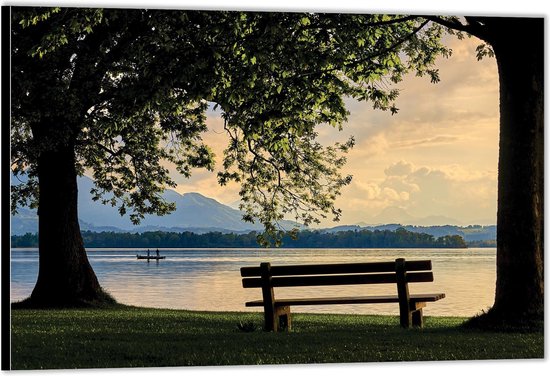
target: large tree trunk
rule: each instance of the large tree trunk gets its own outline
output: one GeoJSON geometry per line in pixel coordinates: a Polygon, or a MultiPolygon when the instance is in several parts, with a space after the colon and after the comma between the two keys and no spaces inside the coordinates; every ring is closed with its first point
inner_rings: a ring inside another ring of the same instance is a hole
{"type": "Polygon", "coordinates": [[[34,306],[70,306],[93,305],[111,300],[102,290],[87,257],[80,231],[77,212],[77,178],[75,163],[74,145],[70,143],[50,150],[41,152],[38,161],[39,193],[39,270],[38,279],[29,302],[34,306]]]}
{"type": "Polygon", "coordinates": [[[544,19],[521,19],[503,18],[488,25],[491,32],[488,39],[493,47],[497,61],[500,85],[500,137],[498,189],[497,244],[497,277],[495,299],[491,314],[511,323],[533,318],[542,318],[544,301],[543,240],[544,226],[544,104],[543,96],[544,84],[543,76],[544,66],[544,19]]]}

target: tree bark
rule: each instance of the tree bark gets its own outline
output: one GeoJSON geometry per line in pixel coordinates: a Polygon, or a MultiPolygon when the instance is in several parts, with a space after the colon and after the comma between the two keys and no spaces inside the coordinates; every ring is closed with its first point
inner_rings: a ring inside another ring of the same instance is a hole
{"type": "Polygon", "coordinates": [[[502,18],[488,24],[490,33],[487,39],[493,47],[498,65],[500,88],[500,128],[497,233],[497,275],[495,300],[491,313],[508,321],[543,317],[544,293],[544,249],[543,245],[544,221],[544,59],[544,19],[502,18]]]}
{"type": "Polygon", "coordinates": [[[77,208],[77,178],[75,162],[74,144],[70,142],[66,145],[58,146],[41,152],[38,159],[39,195],[39,270],[37,282],[31,295],[30,302],[33,306],[71,306],[92,305],[113,300],[103,292],[87,257],[80,231],[77,208]]]}

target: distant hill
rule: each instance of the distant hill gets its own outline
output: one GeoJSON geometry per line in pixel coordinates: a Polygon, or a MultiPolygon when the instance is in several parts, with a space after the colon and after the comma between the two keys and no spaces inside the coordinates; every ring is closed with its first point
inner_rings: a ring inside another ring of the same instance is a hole
{"type": "Polygon", "coordinates": [[[16,216],[11,216],[11,235],[21,235],[29,232],[33,233],[37,232],[38,226],[38,218],[36,214],[36,211],[28,208],[19,208],[16,216]]]}
{"type": "Polygon", "coordinates": [[[433,236],[437,238],[440,237],[454,235],[459,235],[463,237],[466,242],[473,242],[495,240],[496,238],[496,225],[491,225],[487,226],[477,225],[460,226],[454,225],[428,226],[419,226],[395,224],[386,224],[382,225],[375,225],[371,226],[367,225],[363,225],[339,226],[321,230],[324,232],[332,232],[370,230],[373,231],[377,230],[382,231],[388,230],[393,231],[401,227],[408,231],[416,233],[425,233],[433,236]]]}
{"type": "MultiPolygon", "coordinates": [[[[454,225],[459,226],[464,224],[460,221],[450,217],[439,215],[435,215],[424,217],[417,217],[410,214],[404,209],[397,207],[388,207],[383,209],[380,213],[373,217],[370,221],[370,225],[393,223],[399,223],[409,225],[426,226],[454,225]]],[[[362,222],[363,226],[368,224],[362,222]]]]}
{"type": "MultiPolygon", "coordinates": [[[[78,204],[79,218],[82,230],[96,231],[133,232],[158,231],[170,231],[174,232],[191,231],[198,233],[204,233],[213,231],[241,233],[264,229],[261,225],[242,221],[242,212],[198,193],[189,193],[181,194],[168,188],[163,194],[164,200],[176,203],[176,210],[169,215],[161,216],[146,216],[138,226],[134,226],[127,216],[121,217],[116,208],[93,201],[89,190],[93,187],[93,181],[89,178],[85,176],[78,178],[79,195],[78,204]]],[[[18,214],[11,217],[11,235],[17,235],[37,232],[38,226],[36,211],[28,208],[21,208],[18,214]]],[[[283,225],[289,229],[300,225],[290,221],[282,221],[283,225]]]]}
{"type": "MultiPolygon", "coordinates": [[[[152,231],[175,232],[193,232],[197,234],[204,234],[209,232],[232,233],[247,233],[251,231],[262,231],[263,227],[258,224],[253,224],[242,221],[242,212],[198,193],[186,193],[182,195],[175,191],[169,189],[165,191],[163,195],[166,200],[176,204],[176,210],[172,213],[163,217],[153,216],[147,216],[139,226],[133,226],[127,216],[121,217],[116,208],[93,201],[89,192],[93,185],[93,181],[86,176],[78,178],[79,190],[79,197],[78,206],[81,231],[108,232],[136,232],[140,233],[152,231]]],[[[382,231],[386,230],[393,231],[402,226],[408,231],[432,235],[436,238],[449,235],[461,235],[466,242],[496,240],[496,226],[462,226],[451,223],[451,219],[444,217],[437,217],[441,222],[448,219],[449,223],[440,225],[400,224],[404,222],[391,220],[403,215],[414,223],[416,218],[421,224],[429,219],[421,219],[410,216],[400,208],[388,208],[377,219],[382,221],[385,217],[385,221],[377,225],[369,225],[362,223],[355,225],[345,225],[319,230],[328,233],[345,231],[376,230],[382,231]]],[[[36,233],[38,228],[38,219],[35,210],[27,208],[20,208],[19,213],[11,218],[11,235],[22,235],[26,233],[36,233]]],[[[298,224],[288,221],[283,223],[289,229],[298,224]]]]}

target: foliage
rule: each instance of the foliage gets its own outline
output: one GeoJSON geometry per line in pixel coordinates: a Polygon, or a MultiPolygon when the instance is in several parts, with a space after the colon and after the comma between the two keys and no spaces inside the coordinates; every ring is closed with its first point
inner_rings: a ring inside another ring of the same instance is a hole
{"type": "MultiPolygon", "coordinates": [[[[466,243],[460,235],[447,235],[435,238],[431,235],[408,231],[400,227],[397,231],[383,230],[377,230],[343,231],[332,233],[317,231],[300,231],[298,237],[294,238],[287,234],[282,237],[281,247],[296,248],[434,248],[466,248],[466,243]]],[[[156,232],[132,233],[99,232],[84,231],[82,234],[85,246],[94,248],[115,247],[184,248],[218,248],[222,247],[233,248],[252,248],[257,246],[257,232],[242,234],[211,232],[203,234],[197,234],[190,232],[184,232],[180,233],[155,231],[156,232]]],[[[36,247],[38,243],[38,236],[28,233],[21,236],[11,236],[11,247],[36,247]]]]}
{"type": "Polygon", "coordinates": [[[426,317],[423,330],[404,330],[400,328],[398,316],[382,316],[327,314],[293,314],[293,333],[241,332],[234,327],[236,322],[249,322],[262,327],[262,312],[201,312],[125,307],[114,309],[92,310],[12,310],[11,320],[12,330],[12,369],[90,368],[238,365],[332,363],[406,361],[521,359],[544,358],[544,330],[531,333],[509,333],[489,332],[462,328],[465,318],[447,317],[426,317]]]}
{"type": "Polygon", "coordinates": [[[26,25],[25,20],[38,11],[33,8],[15,8],[14,19],[22,25],[12,29],[13,92],[12,169],[15,175],[26,173],[29,178],[26,184],[12,187],[13,204],[29,200],[36,204],[37,193],[37,162],[41,152],[59,148],[72,142],[77,155],[78,171],[93,170],[96,186],[93,192],[96,198],[113,205],[118,205],[121,215],[132,207],[131,219],[137,223],[144,213],[165,214],[174,206],[163,201],[158,194],[167,186],[175,186],[161,160],[173,163],[182,174],[188,175],[191,167],[212,167],[211,152],[201,141],[200,133],[206,130],[204,112],[207,106],[206,102],[178,82],[190,82],[197,72],[181,71],[177,60],[163,61],[163,51],[171,47],[161,45],[151,23],[163,23],[163,14],[159,13],[153,22],[144,12],[128,10],[62,9],[36,25],[26,25]],[[53,42],[57,37],[61,38],[61,42],[53,42]],[[106,191],[113,194],[105,197],[106,191]]]}
{"type": "Polygon", "coordinates": [[[374,108],[398,112],[394,102],[399,92],[390,86],[400,81],[405,73],[411,71],[437,82],[440,78],[433,66],[436,56],[449,56],[450,51],[440,43],[443,27],[424,18],[410,16],[184,11],[66,8],[26,8],[13,8],[12,51],[12,170],[15,175],[28,174],[29,180],[12,188],[12,208],[29,203],[36,206],[38,157],[42,152],[68,146],[75,149],[78,172],[92,171],[96,186],[93,191],[96,199],[119,208],[120,215],[128,214],[136,224],[146,214],[166,214],[174,207],[160,198],[163,188],[176,185],[166,166],[172,165],[187,178],[195,167],[214,169],[214,154],[202,141],[201,134],[206,130],[205,113],[210,103],[221,109],[229,141],[218,176],[221,185],[234,181],[240,183],[245,221],[258,221],[265,226],[267,236],[259,236],[260,243],[267,245],[272,238],[278,245],[283,232],[278,222],[287,214],[307,225],[329,215],[337,221],[341,214],[333,202],[352,177],[339,174],[347,152],[354,144],[353,139],[327,147],[316,141],[318,125],[330,125],[341,129],[348,115],[344,102],[345,96],[370,101],[374,108]]]}

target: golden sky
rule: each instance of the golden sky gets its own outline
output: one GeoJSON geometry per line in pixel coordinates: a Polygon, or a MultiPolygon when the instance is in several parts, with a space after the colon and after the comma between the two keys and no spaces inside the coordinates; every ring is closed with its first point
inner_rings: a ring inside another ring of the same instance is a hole
{"type": "MultiPolygon", "coordinates": [[[[449,59],[442,58],[436,63],[440,71],[441,83],[431,84],[428,77],[421,78],[410,75],[396,87],[402,90],[397,102],[399,113],[393,116],[389,113],[373,110],[368,103],[348,101],[351,116],[341,132],[327,126],[319,126],[319,139],[326,144],[345,140],[353,134],[357,145],[349,154],[345,172],[353,175],[353,182],[344,189],[336,204],[344,211],[340,223],[325,221],[322,226],[360,223],[377,223],[377,215],[389,207],[401,208],[413,217],[444,216],[465,224],[496,224],[496,208],[498,145],[498,81],[496,63],[491,57],[477,62],[474,49],[481,42],[475,38],[460,40],[450,36],[447,43],[454,52],[449,59]]],[[[198,192],[226,204],[238,201],[237,186],[219,187],[216,182],[216,174],[197,170],[189,181],[176,177],[179,193],[198,192]]],[[[227,141],[219,114],[208,118],[209,131],[204,138],[218,155],[217,166],[221,164],[222,151],[227,141]]]]}

